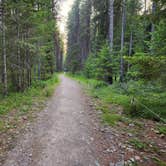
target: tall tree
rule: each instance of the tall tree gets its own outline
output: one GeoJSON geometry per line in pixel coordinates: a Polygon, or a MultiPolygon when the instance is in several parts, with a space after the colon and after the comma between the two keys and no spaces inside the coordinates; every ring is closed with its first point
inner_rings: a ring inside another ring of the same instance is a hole
{"type": "Polygon", "coordinates": [[[124,42],[125,30],[126,16],[126,0],[123,0],[122,7],[122,23],[121,27],[122,25],[121,30],[121,48],[120,52],[121,56],[120,61],[120,81],[123,82],[124,80],[124,61],[123,57],[124,47],[124,42]]]}
{"type": "Polygon", "coordinates": [[[110,49],[111,53],[113,49],[113,45],[114,33],[114,0],[109,0],[109,37],[110,49]]]}
{"type": "Polygon", "coordinates": [[[90,38],[91,33],[90,35],[91,21],[91,0],[83,0],[80,6],[80,46],[82,66],[84,65],[84,63],[88,56],[90,51],[90,40],[91,36],[90,38]]]}
{"type": "Polygon", "coordinates": [[[0,2],[1,3],[0,6],[1,14],[0,12],[1,16],[1,22],[2,28],[1,26],[2,30],[2,55],[3,59],[2,57],[3,61],[3,74],[2,78],[3,82],[3,94],[6,95],[7,95],[8,92],[7,87],[7,62],[6,47],[6,33],[5,18],[6,18],[5,15],[5,1],[3,0],[0,2]]]}

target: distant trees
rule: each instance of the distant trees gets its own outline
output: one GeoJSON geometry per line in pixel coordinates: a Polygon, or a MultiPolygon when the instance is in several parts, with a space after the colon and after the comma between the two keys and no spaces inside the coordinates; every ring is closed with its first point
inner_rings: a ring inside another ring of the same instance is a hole
{"type": "Polygon", "coordinates": [[[68,24],[67,29],[68,27],[68,45],[67,52],[68,56],[67,57],[67,61],[66,61],[68,69],[69,69],[73,72],[77,71],[81,69],[81,57],[80,38],[80,5],[80,0],[76,0],[69,15],[68,24]]]}
{"type": "Polygon", "coordinates": [[[52,75],[54,71],[62,69],[62,64],[63,44],[59,35],[56,18],[57,12],[57,1],[47,0],[40,1],[36,0],[28,1],[22,1],[2,0],[0,3],[0,23],[1,31],[0,38],[2,39],[0,47],[1,53],[0,69],[2,77],[2,83],[0,83],[0,90],[5,96],[7,93],[7,91],[23,91],[32,84],[33,80],[47,79],[52,75]],[[57,47],[55,47],[55,41],[57,41],[57,47]],[[56,50],[59,49],[59,52],[56,50]],[[58,63],[59,65],[55,64],[58,63]]]}
{"type": "MultiPolygon", "coordinates": [[[[85,75],[106,81],[112,83],[117,80],[125,83],[128,79],[132,79],[128,73],[132,71],[134,64],[136,64],[136,59],[140,60],[140,55],[148,61],[145,57],[153,55],[160,57],[166,54],[164,43],[166,39],[165,32],[166,32],[165,25],[166,2],[162,0],[156,0],[152,1],[152,6],[147,6],[147,1],[135,0],[89,0],[89,6],[86,0],[76,0],[69,16],[68,29],[68,54],[66,63],[69,71],[76,72],[84,71],[85,75]],[[77,22],[78,26],[74,30],[72,25],[76,24],[75,15],[77,15],[79,22],[77,22]],[[134,63],[125,59],[126,55],[131,58],[135,58],[134,63]],[[89,42],[89,51],[85,51],[85,42],[89,42]],[[74,38],[70,38],[74,35],[78,42],[74,42],[74,38]],[[109,45],[109,51],[107,50],[109,45]]],[[[162,67],[163,65],[163,60],[162,61],[162,67]]]]}

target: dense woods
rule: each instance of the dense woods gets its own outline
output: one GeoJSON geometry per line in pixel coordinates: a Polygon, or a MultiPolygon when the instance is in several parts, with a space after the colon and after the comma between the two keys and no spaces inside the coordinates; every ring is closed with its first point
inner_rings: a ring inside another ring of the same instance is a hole
{"type": "MultiPolygon", "coordinates": [[[[122,91],[126,94],[139,98],[139,102],[149,106],[153,113],[157,111],[161,116],[165,116],[164,110],[166,105],[165,99],[166,77],[166,31],[166,2],[162,0],[145,1],[139,0],[90,0],[75,0],[71,11],[69,15],[68,24],[68,49],[66,63],[67,70],[73,73],[78,73],[87,77],[107,82],[108,84],[120,86],[119,93],[122,91]],[[153,104],[153,102],[157,97],[158,103],[153,104]]],[[[143,108],[142,107],[137,109],[139,110],[143,108]]]]}
{"type": "Polygon", "coordinates": [[[69,165],[75,165],[118,166],[166,166],[166,93],[166,0],[0,0],[0,165],[56,165],[60,166],[69,165]]]}
{"type": "Polygon", "coordinates": [[[56,71],[60,71],[62,67],[63,43],[60,36],[57,24],[57,15],[58,1],[46,0],[17,1],[9,0],[1,0],[0,5],[0,29],[1,31],[0,36],[1,40],[0,49],[1,54],[0,59],[0,94],[6,95],[10,92],[16,92],[23,91],[32,85],[34,81],[41,80],[45,80],[49,78],[56,71]]]}

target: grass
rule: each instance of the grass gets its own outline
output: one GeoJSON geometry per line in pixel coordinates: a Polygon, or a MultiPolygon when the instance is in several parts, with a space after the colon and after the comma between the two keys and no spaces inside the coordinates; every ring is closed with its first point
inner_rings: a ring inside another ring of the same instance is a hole
{"type": "Polygon", "coordinates": [[[158,166],[166,166],[166,162],[165,161],[161,161],[159,158],[155,157],[153,157],[153,159],[157,165],[158,166]]]}
{"type": "Polygon", "coordinates": [[[104,122],[112,126],[116,125],[118,121],[121,121],[122,117],[118,114],[117,114],[103,113],[102,118],[104,122]]]}
{"type": "Polygon", "coordinates": [[[131,145],[133,145],[136,149],[141,150],[145,150],[147,148],[147,144],[138,139],[132,139],[129,141],[131,145]]]}
{"type": "MultiPolygon", "coordinates": [[[[33,83],[32,87],[29,88],[22,93],[12,93],[8,96],[0,99],[0,118],[3,119],[3,117],[9,113],[14,113],[15,110],[18,110],[16,111],[19,115],[28,114],[28,112],[32,110],[33,107],[35,107],[35,103],[39,108],[45,100],[47,98],[52,95],[53,91],[54,93],[55,86],[58,82],[58,78],[56,74],[52,77],[52,78],[46,81],[38,81],[33,83]]],[[[3,129],[4,125],[3,121],[1,119],[0,124],[0,131],[3,129]]]]}
{"type": "Polygon", "coordinates": [[[159,132],[159,134],[163,134],[166,135],[166,126],[160,125],[159,126],[158,124],[157,129],[159,132]]]}
{"type": "Polygon", "coordinates": [[[130,82],[127,84],[123,84],[121,87],[119,83],[112,84],[114,85],[109,85],[106,83],[102,81],[92,79],[88,79],[82,76],[78,75],[77,75],[72,76],[72,77],[88,87],[89,90],[91,95],[96,98],[100,99],[103,103],[107,105],[112,104],[116,104],[122,106],[125,114],[131,117],[140,117],[154,120],[166,122],[166,91],[162,91],[160,87],[156,87],[151,85],[146,86],[139,82],[130,82]],[[155,114],[159,115],[161,118],[160,120],[155,114]]]}

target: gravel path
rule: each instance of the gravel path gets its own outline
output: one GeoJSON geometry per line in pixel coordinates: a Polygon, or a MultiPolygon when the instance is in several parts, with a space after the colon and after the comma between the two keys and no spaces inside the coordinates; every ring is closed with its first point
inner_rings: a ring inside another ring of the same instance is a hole
{"type": "Polygon", "coordinates": [[[76,82],[70,79],[63,75],[60,76],[61,82],[57,88],[53,96],[50,100],[46,109],[40,113],[38,118],[35,124],[29,130],[26,134],[24,134],[15,147],[9,154],[4,166],[99,166],[98,162],[99,163],[95,147],[91,145],[93,141],[92,132],[94,126],[91,125],[86,100],[87,100],[85,96],[82,92],[80,85],[76,82]]]}

